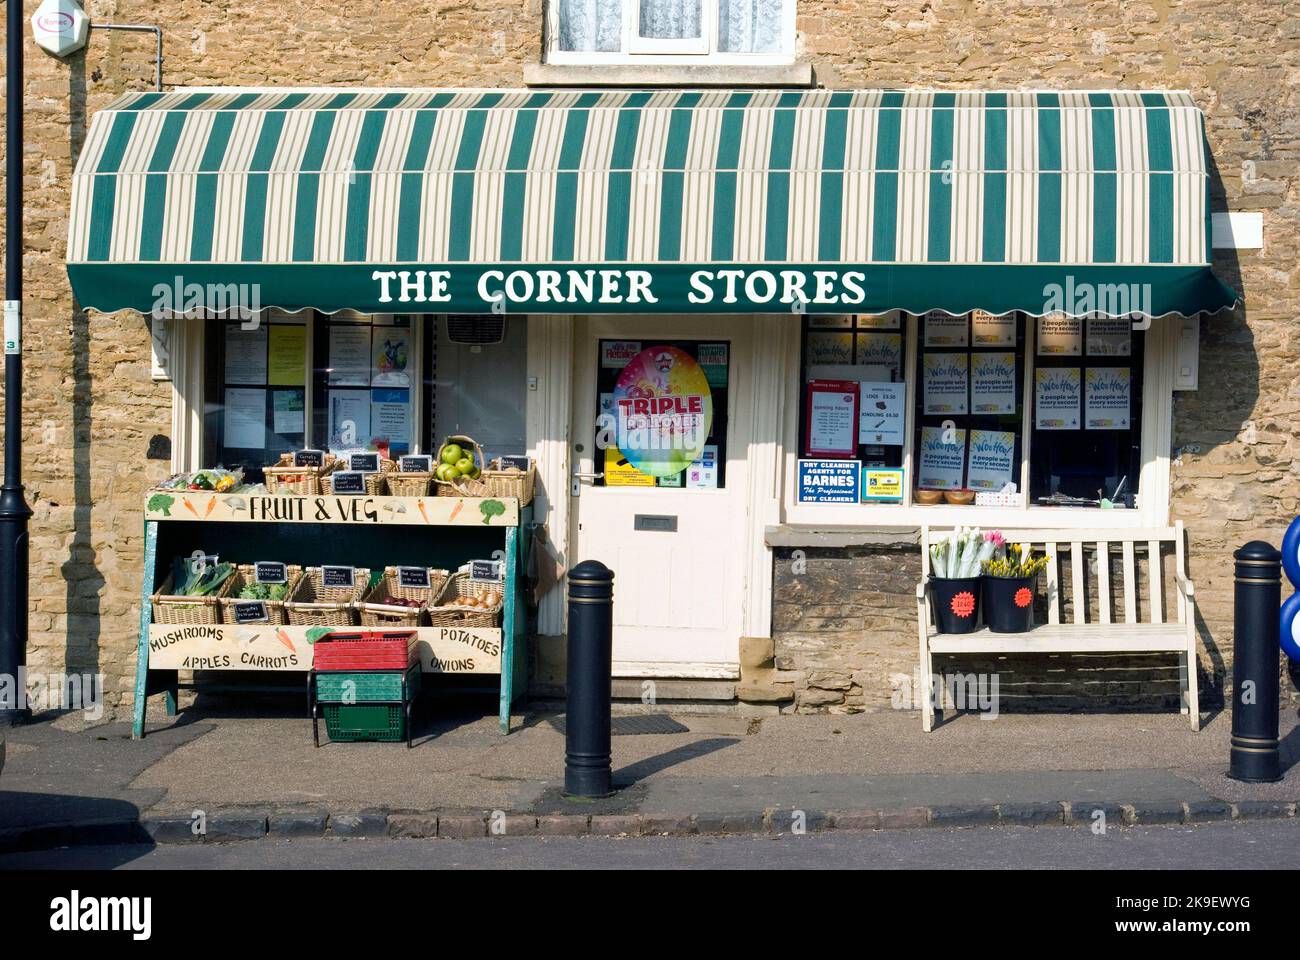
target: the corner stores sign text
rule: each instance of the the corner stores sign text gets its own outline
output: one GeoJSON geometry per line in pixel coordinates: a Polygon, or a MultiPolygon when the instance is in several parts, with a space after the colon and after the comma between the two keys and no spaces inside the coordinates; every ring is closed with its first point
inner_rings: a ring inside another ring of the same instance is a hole
{"type": "Polygon", "coordinates": [[[866,274],[861,270],[729,268],[659,271],[644,269],[598,268],[523,268],[496,267],[484,269],[373,270],[372,275],[379,305],[424,304],[456,304],[464,308],[465,299],[476,301],[479,308],[513,310],[543,306],[573,306],[699,310],[734,308],[738,305],[796,310],[863,305],[870,296],[866,274]]]}

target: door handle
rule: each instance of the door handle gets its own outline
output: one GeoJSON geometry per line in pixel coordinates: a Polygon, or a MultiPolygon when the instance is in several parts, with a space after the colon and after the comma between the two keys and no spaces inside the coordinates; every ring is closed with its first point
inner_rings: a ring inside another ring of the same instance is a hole
{"type": "Polygon", "coordinates": [[[580,496],[580,492],[584,481],[592,484],[595,480],[603,478],[603,472],[588,472],[576,471],[572,474],[571,485],[571,496],[576,498],[580,496]]]}

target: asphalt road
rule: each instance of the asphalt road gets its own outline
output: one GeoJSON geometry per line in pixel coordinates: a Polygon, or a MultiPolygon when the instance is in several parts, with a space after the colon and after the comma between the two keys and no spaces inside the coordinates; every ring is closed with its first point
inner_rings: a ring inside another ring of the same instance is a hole
{"type": "Polygon", "coordinates": [[[867,832],[838,831],[781,837],[519,838],[496,840],[262,840],[231,844],[91,847],[0,856],[0,870],[31,868],[136,869],[582,869],[816,869],[820,868],[939,869],[1300,869],[1300,820],[1116,829],[1098,837],[1085,828],[993,828],[867,832]]]}

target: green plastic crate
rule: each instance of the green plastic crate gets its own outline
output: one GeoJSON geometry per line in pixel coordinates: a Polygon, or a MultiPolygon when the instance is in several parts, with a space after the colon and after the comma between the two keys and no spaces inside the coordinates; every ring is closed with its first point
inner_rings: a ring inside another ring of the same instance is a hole
{"type": "Polygon", "coordinates": [[[400,742],[406,739],[406,725],[404,707],[399,704],[330,704],[322,704],[328,734],[331,741],[340,742],[373,741],[400,742]]]}
{"type": "Polygon", "coordinates": [[[321,672],[316,674],[316,699],[322,703],[337,703],[348,702],[363,703],[369,701],[397,701],[402,699],[402,682],[404,674],[408,679],[408,695],[413,697],[419,688],[419,671],[401,672],[321,672]]]}

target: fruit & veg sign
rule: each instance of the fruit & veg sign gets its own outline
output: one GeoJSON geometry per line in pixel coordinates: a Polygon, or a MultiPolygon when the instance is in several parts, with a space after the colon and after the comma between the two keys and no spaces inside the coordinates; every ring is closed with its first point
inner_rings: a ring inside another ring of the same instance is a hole
{"type": "Polygon", "coordinates": [[[149,521],[184,521],[298,523],[337,523],[427,525],[468,525],[510,526],[518,524],[518,502],[513,498],[474,498],[310,495],[230,494],[202,491],[153,491],[146,499],[145,519],[149,521]]]}

